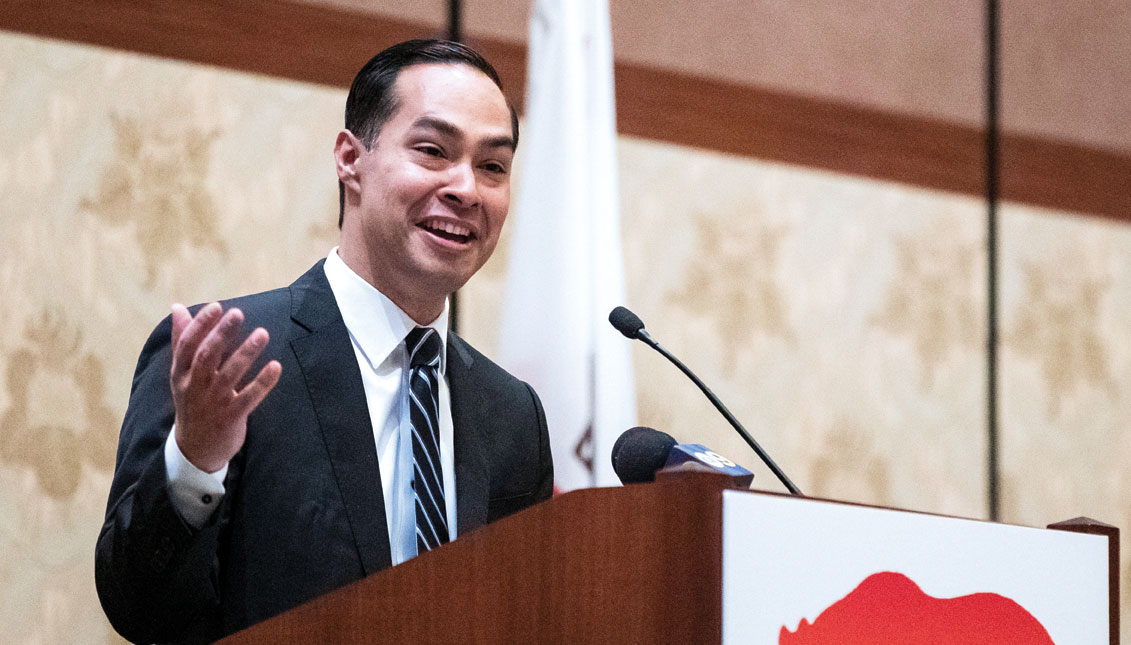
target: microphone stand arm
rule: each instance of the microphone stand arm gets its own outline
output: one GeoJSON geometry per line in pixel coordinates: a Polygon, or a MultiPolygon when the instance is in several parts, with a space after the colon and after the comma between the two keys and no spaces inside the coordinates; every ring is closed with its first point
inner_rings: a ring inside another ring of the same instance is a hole
{"type": "Polygon", "coordinates": [[[711,390],[688,368],[681,361],[655,341],[645,329],[641,328],[636,332],[636,338],[655,349],[678,368],[695,383],[717,409],[786,488],[794,495],[803,496],[802,492],[787,476],[711,390]]]}

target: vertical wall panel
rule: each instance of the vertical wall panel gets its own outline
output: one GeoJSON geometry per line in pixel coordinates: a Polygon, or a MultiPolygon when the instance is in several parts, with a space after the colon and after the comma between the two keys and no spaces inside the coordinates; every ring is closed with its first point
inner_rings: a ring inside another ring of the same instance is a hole
{"type": "MultiPolygon", "coordinates": [[[[1127,442],[1131,419],[1131,331],[1131,225],[1131,181],[1127,174],[1131,152],[1131,52],[1131,5],[1121,0],[1089,0],[1071,3],[1034,3],[1021,0],[1002,0],[1002,128],[1006,131],[1111,153],[1112,162],[1093,165],[1081,163],[1063,173],[1046,172],[1040,183],[1025,181],[1023,175],[1046,161],[1030,149],[1006,149],[1001,180],[1011,199],[1026,200],[1031,192],[1051,187],[1069,194],[1089,177],[1114,171],[1119,178],[1079,196],[1079,206],[1048,210],[1006,203],[1002,210],[1002,418],[1003,520],[1034,525],[1086,515],[1122,528],[1122,613],[1131,610],[1126,590],[1131,588],[1131,443],[1127,442]],[[1111,204],[1102,214],[1117,220],[1098,219],[1089,208],[1094,204],[1111,204]]],[[[1123,619],[1122,639],[1131,639],[1131,621],[1123,619]]]]}
{"type": "Polygon", "coordinates": [[[1131,449],[1127,438],[1131,422],[1131,396],[1126,385],[1131,381],[1131,231],[1129,226],[1070,213],[1007,205],[1003,209],[1001,398],[1003,521],[1037,526],[1084,515],[1121,527],[1123,536],[1122,589],[1131,584],[1127,531],[1131,523],[1131,449]]]}
{"type": "Polygon", "coordinates": [[[331,152],[344,101],[344,92],[0,32],[0,295],[0,490],[0,618],[5,642],[86,643],[118,641],[99,607],[93,580],[93,550],[104,512],[117,441],[135,362],[145,338],[174,301],[190,303],[285,285],[327,252],[336,237],[337,195],[331,152]]]}

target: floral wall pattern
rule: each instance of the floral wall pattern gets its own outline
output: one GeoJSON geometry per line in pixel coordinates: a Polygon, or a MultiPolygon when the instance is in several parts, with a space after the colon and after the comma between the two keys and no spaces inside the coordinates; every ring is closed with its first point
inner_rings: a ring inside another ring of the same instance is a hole
{"type": "MultiPolygon", "coordinates": [[[[118,431],[140,345],[173,301],[196,302],[284,285],[325,254],[336,238],[337,197],[330,150],[340,122],[345,92],[84,46],[0,33],[0,464],[0,622],[15,642],[118,642],[98,606],[93,580],[93,547],[104,509],[118,431]]],[[[629,305],[647,321],[651,332],[705,378],[807,494],[975,517],[985,516],[985,319],[984,204],[978,199],[622,137],[619,154],[629,305]]],[[[1001,394],[1004,510],[1007,521],[1037,526],[1083,514],[1131,528],[1131,400],[1122,387],[1131,374],[1131,226],[1006,204],[1003,208],[1001,394]]],[[[710,446],[756,471],[755,488],[781,489],[681,374],[642,346],[635,348],[640,422],[710,446]]],[[[469,340],[493,354],[506,264],[505,236],[497,255],[461,293],[461,326],[469,340]]],[[[1124,557],[1124,587],[1131,587],[1131,568],[1124,557]]]]}
{"type": "Polygon", "coordinates": [[[336,239],[337,191],[331,160],[332,143],[342,117],[343,92],[105,50],[0,33],[0,300],[0,580],[0,620],[8,643],[118,642],[102,614],[93,585],[93,547],[101,522],[134,365],[143,340],[173,302],[194,302],[268,288],[290,281],[326,252],[336,239]]]}
{"type": "MultiPolygon", "coordinates": [[[[652,335],[687,362],[716,392],[803,490],[810,494],[971,516],[984,514],[984,359],[978,344],[984,333],[984,266],[979,253],[983,207],[979,200],[621,137],[619,159],[629,306],[645,320],[652,335]]],[[[679,440],[705,443],[757,472],[755,487],[780,491],[780,485],[691,384],[664,360],[641,345],[633,351],[637,368],[640,423],[672,433],[679,440]]],[[[466,291],[468,334],[481,344],[497,342],[493,312],[473,304],[503,286],[503,249],[466,291]]]]}

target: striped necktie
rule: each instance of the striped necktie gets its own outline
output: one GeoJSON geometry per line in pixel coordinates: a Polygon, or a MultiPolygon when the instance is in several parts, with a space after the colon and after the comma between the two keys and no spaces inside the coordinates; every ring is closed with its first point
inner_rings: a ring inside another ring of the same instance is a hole
{"type": "Polygon", "coordinates": [[[434,329],[417,327],[407,335],[405,340],[409,358],[409,414],[411,427],[414,468],[413,481],[416,516],[416,533],[418,553],[423,553],[449,541],[444,493],[444,481],[440,456],[439,417],[438,409],[440,352],[442,345],[439,335],[434,329]]]}

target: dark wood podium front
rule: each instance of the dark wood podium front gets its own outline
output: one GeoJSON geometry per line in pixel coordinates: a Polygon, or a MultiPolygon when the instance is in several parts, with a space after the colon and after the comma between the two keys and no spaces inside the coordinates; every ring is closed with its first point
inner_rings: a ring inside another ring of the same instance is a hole
{"type": "Polygon", "coordinates": [[[476,531],[438,549],[336,591],[225,639],[225,644],[327,643],[507,643],[559,641],[605,643],[720,642],[722,487],[725,482],[712,475],[685,474],[656,484],[581,490],[567,493],[476,531]]]}
{"type": "MultiPolygon", "coordinates": [[[[1041,539],[1066,535],[1062,532],[1031,529],[752,492],[727,492],[728,478],[705,473],[660,473],[657,483],[572,491],[467,535],[443,547],[314,600],[225,639],[227,644],[328,643],[706,643],[751,642],[741,621],[763,610],[780,590],[798,590],[792,575],[771,577],[741,567],[779,557],[784,550],[803,550],[806,532],[783,547],[749,547],[744,537],[735,538],[734,526],[749,524],[751,501],[765,500],[767,508],[787,504],[802,516],[816,516],[817,533],[824,529],[823,508],[832,516],[860,516],[867,532],[873,514],[887,514],[906,526],[917,526],[926,519],[994,532],[1027,531],[1041,539]],[[768,594],[749,593],[752,580],[768,594]],[[724,555],[724,542],[729,534],[731,549],[724,555]]],[[[1108,544],[1083,535],[1093,553],[1102,547],[1102,563],[1082,578],[1090,590],[1080,619],[1094,628],[1086,642],[1118,643],[1118,614],[1107,616],[1109,600],[1118,597],[1118,588],[1109,588],[1108,544]]],[[[784,530],[780,520],[758,515],[753,532],[768,536],[784,530]]],[[[794,628],[801,615],[774,621],[775,629],[794,628]]],[[[1118,542],[1118,530],[1107,526],[1106,540],[1118,542]]],[[[1032,569],[1025,559],[1014,570],[1032,569]]],[[[1111,566],[1118,572],[1118,555],[1111,566]]],[[[934,539],[928,530],[923,542],[934,539]]]]}

